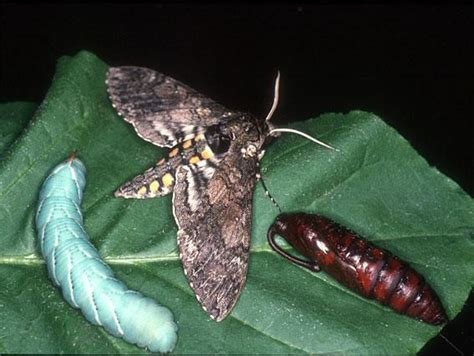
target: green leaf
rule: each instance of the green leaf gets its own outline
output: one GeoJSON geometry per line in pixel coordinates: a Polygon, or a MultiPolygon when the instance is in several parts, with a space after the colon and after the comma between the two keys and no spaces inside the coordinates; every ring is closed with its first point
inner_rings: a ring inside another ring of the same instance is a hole
{"type": "Polygon", "coordinates": [[[14,103],[0,104],[0,125],[1,129],[0,134],[0,161],[5,154],[5,152],[20,134],[33,115],[33,114],[36,109],[37,105],[29,102],[12,102],[14,103]]]}
{"type": "MultiPolygon", "coordinates": [[[[133,129],[115,114],[107,97],[104,82],[107,66],[92,54],[83,51],[76,56],[61,59],[50,91],[31,122],[0,163],[0,298],[0,352],[45,353],[123,353],[142,351],[85,321],[80,312],[67,305],[48,279],[45,266],[36,249],[34,219],[38,191],[49,170],[75,149],[89,171],[83,206],[86,227],[94,244],[117,274],[128,286],[156,299],[173,310],[179,326],[179,338],[175,353],[289,353],[300,352],[323,353],[341,352],[359,354],[414,353],[441,329],[403,316],[351,292],[323,273],[311,273],[287,262],[271,251],[265,240],[266,231],[278,213],[259,184],[255,190],[253,205],[252,249],[247,283],[234,312],[220,324],[210,320],[198,304],[183,274],[176,247],[176,228],[172,214],[171,196],[143,201],[116,199],[112,193],[118,186],[153,164],[166,152],[138,138],[133,129]]],[[[426,163],[403,138],[372,113],[352,112],[348,114],[328,114],[293,126],[339,148],[339,152],[328,150],[299,138],[283,136],[270,145],[262,164],[266,184],[284,211],[303,211],[323,214],[358,232],[412,264],[430,283],[439,295],[451,319],[459,312],[473,284],[474,270],[472,254],[473,201],[457,184],[426,163]]]]}

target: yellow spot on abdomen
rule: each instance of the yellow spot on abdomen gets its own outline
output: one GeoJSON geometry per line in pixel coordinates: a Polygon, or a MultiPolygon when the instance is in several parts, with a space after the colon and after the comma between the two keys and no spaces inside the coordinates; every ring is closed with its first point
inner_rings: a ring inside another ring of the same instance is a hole
{"type": "Polygon", "coordinates": [[[214,157],[214,155],[212,151],[208,148],[205,149],[205,150],[201,152],[201,157],[205,160],[209,159],[213,157],[214,157]]]}
{"type": "Polygon", "coordinates": [[[162,178],[163,185],[166,187],[168,187],[172,185],[174,180],[173,176],[169,173],[166,173],[162,178]]]}
{"type": "Polygon", "coordinates": [[[197,156],[194,156],[190,158],[189,163],[192,164],[197,164],[200,160],[201,159],[197,156]]]}
{"type": "Polygon", "coordinates": [[[146,191],[147,193],[147,188],[144,186],[140,188],[137,192],[137,194],[142,196],[145,195],[146,191]]]}
{"type": "Polygon", "coordinates": [[[154,180],[156,181],[151,182],[150,186],[149,184],[150,190],[152,193],[156,193],[158,190],[160,185],[159,185],[158,181],[154,180]]]}
{"type": "Polygon", "coordinates": [[[172,149],[169,153],[169,157],[175,157],[178,153],[179,149],[177,148],[172,149]]]}
{"type": "Polygon", "coordinates": [[[184,149],[188,149],[192,144],[191,140],[186,140],[188,141],[184,141],[182,145],[183,150],[184,149]]]}

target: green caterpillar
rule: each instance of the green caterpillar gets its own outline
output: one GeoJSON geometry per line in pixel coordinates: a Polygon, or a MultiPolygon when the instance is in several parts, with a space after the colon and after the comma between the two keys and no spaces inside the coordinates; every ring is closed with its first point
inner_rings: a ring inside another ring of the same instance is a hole
{"type": "Polygon", "coordinates": [[[44,182],[40,192],[36,220],[36,224],[41,251],[46,261],[50,277],[55,285],[59,286],[66,301],[75,308],[79,308],[88,321],[96,325],[103,326],[106,331],[115,336],[154,352],[170,352],[177,342],[177,327],[173,320],[173,315],[169,309],[135,291],[129,290],[124,283],[115,278],[112,270],[101,258],[98,252],[90,242],[84,227],[80,206],[86,181],[84,164],[78,159],[71,156],[68,160],[56,166],[44,182]]]}

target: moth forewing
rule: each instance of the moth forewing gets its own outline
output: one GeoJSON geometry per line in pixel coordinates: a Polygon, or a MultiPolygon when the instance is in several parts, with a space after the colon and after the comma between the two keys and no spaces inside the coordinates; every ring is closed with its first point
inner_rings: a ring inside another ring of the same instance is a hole
{"type": "Polygon", "coordinates": [[[220,321],[228,315],[234,306],[245,284],[250,243],[251,221],[251,205],[253,189],[256,181],[258,155],[249,155],[242,151],[247,151],[247,146],[255,145],[259,149],[263,141],[259,136],[256,127],[249,131],[244,130],[249,127],[248,122],[237,125],[230,123],[226,129],[232,131],[234,137],[227,152],[204,187],[197,189],[192,172],[189,167],[181,167],[178,172],[173,198],[174,215],[179,228],[178,237],[178,244],[185,273],[200,303],[213,319],[220,321]],[[193,205],[196,200],[201,204],[193,205]]]}
{"type": "Polygon", "coordinates": [[[204,132],[203,128],[222,122],[225,118],[232,115],[231,111],[184,84],[172,78],[147,68],[127,66],[125,67],[113,67],[108,70],[106,81],[107,90],[113,106],[121,117],[126,121],[132,124],[138,135],[143,139],[161,147],[173,147],[187,136],[204,132]]]}

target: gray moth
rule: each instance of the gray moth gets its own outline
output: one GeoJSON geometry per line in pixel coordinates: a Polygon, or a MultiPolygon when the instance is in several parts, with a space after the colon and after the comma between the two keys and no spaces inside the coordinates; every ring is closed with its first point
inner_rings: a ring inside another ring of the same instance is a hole
{"type": "Polygon", "coordinates": [[[249,254],[252,211],[252,194],[258,171],[258,161],[263,155],[262,149],[271,129],[269,121],[247,114],[230,110],[174,79],[152,70],[139,67],[114,67],[107,72],[107,89],[112,103],[119,115],[132,124],[139,137],[158,146],[171,148],[167,157],[117,190],[116,196],[127,198],[153,198],[173,192],[173,212],[178,228],[178,246],[185,274],[199,302],[212,318],[219,321],[225,318],[234,306],[245,284],[249,254]]]}
{"type": "Polygon", "coordinates": [[[216,321],[220,321],[228,315],[236,303],[245,284],[249,257],[253,190],[259,174],[258,164],[264,153],[264,148],[271,138],[281,132],[299,133],[324,146],[331,147],[294,130],[281,128],[275,129],[269,121],[278,103],[279,74],[275,83],[275,95],[273,105],[266,118],[258,118],[250,114],[230,110],[175,79],[150,69],[138,67],[111,67],[107,73],[106,86],[112,105],[123,119],[132,125],[139,137],[157,146],[169,148],[167,156],[148,169],[120,187],[115,193],[117,197],[141,199],[157,197],[172,193],[174,218],[178,227],[178,244],[180,256],[188,281],[203,309],[216,321]]]}

